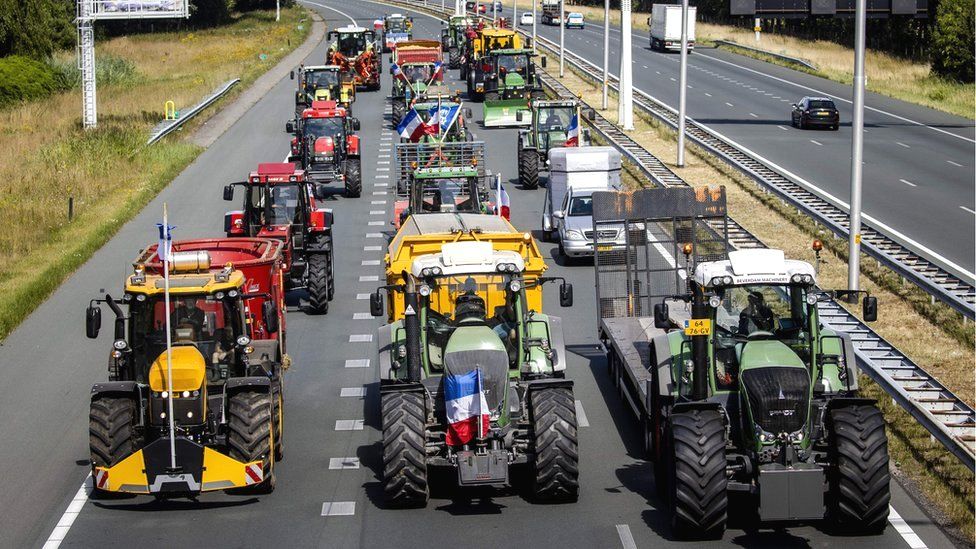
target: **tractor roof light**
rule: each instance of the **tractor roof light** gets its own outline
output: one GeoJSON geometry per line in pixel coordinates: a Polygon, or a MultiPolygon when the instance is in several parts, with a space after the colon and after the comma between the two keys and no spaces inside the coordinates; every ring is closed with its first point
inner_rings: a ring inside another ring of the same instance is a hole
{"type": "Polygon", "coordinates": [[[811,247],[813,251],[818,252],[822,251],[823,247],[823,242],[819,239],[814,239],[811,245],[811,247]]]}
{"type": "Polygon", "coordinates": [[[798,273],[791,276],[791,282],[795,284],[810,284],[814,281],[812,275],[798,273]]]}
{"type": "Polygon", "coordinates": [[[141,264],[136,264],[134,267],[134,273],[129,282],[133,285],[144,285],[146,281],[145,267],[141,264]]]}
{"type": "Polygon", "coordinates": [[[682,247],[682,253],[687,257],[691,255],[693,251],[693,247],[691,243],[685,243],[682,247]]]}

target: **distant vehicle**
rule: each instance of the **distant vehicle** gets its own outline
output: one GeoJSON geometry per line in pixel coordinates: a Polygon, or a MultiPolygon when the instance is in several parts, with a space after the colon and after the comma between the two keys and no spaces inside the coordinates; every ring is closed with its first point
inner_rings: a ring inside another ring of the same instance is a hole
{"type": "Polygon", "coordinates": [[[822,97],[804,97],[798,103],[794,103],[791,115],[791,122],[792,126],[802,129],[819,126],[828,128],[831,130],[837,130],[839,126],[839,112],[831,99],[822,97]]]}
{"type": "MultiPolygon", "coordinates": [[[[681,27],[682,9],[680,5],[660,4],[653,4],[652,13],[648,20],[651,49],[662,51],[681,51],[681,27]]],[[[694,50],[695,40],[696,7],[689,7],[687,27],[688,50],[694,50]]]]}
{"type": "Polygon", "coordinates": [[[522,14],[518,23],[523,26],[532,25],[534,22],[534,18],[532,12],[526,12],[522,14]]]}
{"type": "Polygon", "coordinates": [[[577,28],[582,29],[585,27],[584,18],[583,14],[577,12],[573,12],[566,16],[565,25],[566,28],[577,28]]]}
{"type": "Polygon", "coordinates": [[[541,23],[545,25],[560,25],[561,0],[542,0],[541,9],[541,23]]]}
{"type": "MultiPolygon", "coordinates": [[[[610,147],[570,147],[550,149],[550,176],[543,208],[542,224],[543,236],[546,240],[556,239],[560,256],[569,258],[593,256],[594,231],[592,217],[592,193],[599,191],[618,190],[620,186],[621,156],[617,150],[610,147]]],[[[622,249],[626,247],[626,238],[622,230],[606,229],[607,233],[598,235],[606,249],[622,249]]]]}
{"type": "Polygon", "coordinates": [[[466,12],[474,12],[477,5],[477,10],[478,14],[487,14],[487,5],[483,2],[479,3],[474,1],[466,1],[466,12]]]}

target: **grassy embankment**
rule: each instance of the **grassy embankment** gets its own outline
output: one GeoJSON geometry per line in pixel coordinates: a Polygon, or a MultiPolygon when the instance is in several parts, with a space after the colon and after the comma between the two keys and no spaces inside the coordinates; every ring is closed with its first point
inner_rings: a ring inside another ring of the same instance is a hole
{"type": "MultiPolygon", "coordinates": [[[[810,243],[814,237],[822,239],[826,245],[818,278],[822,288],[846,288],[846,241],[833,238],[823,229],[720,161],[693,147],[686,156],[686,168],[677,168],[674,163],[676,154],[674,131],[639,114],[635,121],[636,130],[627,133],[653,154],[664,161],[680,176],[692,185],[724,185],[727,190],[730,213],[741,224],[771,247],[782,249],[791,257],[813,261],[810,243]]],[[[877,278],[862,277],[862,286],[880,299],[880,318],[871,327],[972,406],[975,400],[973,366],[975,360],[971,327],[947,328],[946,324],[961,324],[951,312],[941,311],[945,318],[921,314],[913,302],[912,288],[893,281],[871,259],[863,258],[862,265],[866,271],[875,271],[877,278]]],[[[894,474],[907,479],[909,487],[917,487],[933,505],[942,522],[971,542],[974,524],[974,476],[930,437],[929,433],[887,396],[882,389],[862,375],[862,386],[865,394],[878,400],[886,418],[894,474]]],[[[600,89],[567,70],[564,83],[591,105],[600,105],[600,89]]],[[[607,116],[615,121],[616,99],[612,94],[607,116]]],[[[853,314],[861,316],[856,307],[853,314]]]]}
{"type": "MultiPolygon", "coordinates": [[[[932,75],[927,63],[906,60],[869,49],[866,56],[867,90],[873,92],[972,119],[976,110],[976,85],[955,83],[932,75]]],[[[851,84],[853,80],[853,49],[833,42],[807,40],[766,32],[762,33],[760,44],[755,42],[754,33],[746,29],[725,25],[709,24],[699,22],[696,27],[696,37],[700,45],[709,46],[716,40],[727,40],[810,61],[819,69],[815,71],[772,57],[736,48],[737,53],[793,68],[845,84],[851,84]]],[[[603,25],[603,7],[573,5],[566,8],[583,13],[589,25],[603,25]]],[[[632,24],[635,30],[647,31],[648,14],[635,12],[632,16],[632,24]]],[[[611,10],[611,25],[619,26],[620,10],[611,10]]],[[[518,0],[520,14],[532,5],[528,0],[518,0]]],[[[509,8],[505,14],[510,16],[513,0],[501,0],[509,8]]],[[[646,40],[637,44],[646,46],[646,40]]]]}
{"type": "MultiPolygon", "coordinates": [[[[215,29],[118,37],[98,44],[95,58],[128,68],[98,84],[99,127],[91,132],[80,129],[80,92],[77,88],[40,100],[12,106],[0,111],[0,217],[5,225],[0,235],[0,341],[7,334],[197,156],[203,150],[172,135],[148,149],[144,145],[150,131],[163,116],[164,102],[172,99],[181,111],[192,107],[224,82],[239,76],[242,81],[222,102],[234,97],[303,41],[312,26],[304,8],[283,9],[280,23],[274,21],[274,12],[257,12],[239,16],[232,23],[215,29]],[[74,198],[74,218],[67,220],[69,196],[74,198]]],[[[62,66],[73,64],[73,52],[63,52],[53,62],[62,66]]],[[[206,113],[184,127],[191,130],[207,117],[206,113]]]]}

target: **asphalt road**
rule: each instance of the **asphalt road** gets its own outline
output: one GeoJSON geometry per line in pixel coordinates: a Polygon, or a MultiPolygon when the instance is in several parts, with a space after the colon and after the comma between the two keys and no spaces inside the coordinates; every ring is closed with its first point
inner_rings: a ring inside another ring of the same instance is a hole
{"type": "MultiPolygon", "coordinates": [[[[974,142],[974,121],[868,92],[866,96],[863,185],[863,211],[877,228],[952,271],[973,281],[976,209],[974,142]]],[[[784,169],[786,175],[846,208],[850,197],[852,88],[846,85],[721,50],[701,48],[688,57],[687,116],[784,169]],[[834,97],[843,121],[839,131],[803,130],[790,127],[791,104],[806,95],[834,97]]],[[[646,31],[633,32],[634,86],[677,109],[679,54],[650,51],[646,31]]],[[[566,29],[565,48],[602,67],[603,56],[603,20],[589,22],[585,29],[566,29]]],[[[619,67],[620,31],[610,29],[610,73],[616,75],[619,67]]],[[[558,43],[559,27],[538,25],[536,33],[558,43]]]]}
{"type": "MultiPolygon", "coordinates": [[[[520,490],[463,492],[439,488],[425,510],[386,510],[380,506],[378,393],[376,368],[351,368],[347,360],[368,359],[375,365],[375,342],[350,343],[350,335],[374,334],[379,321],[353,319],[369,309],[365,296],[377,283],[360,277],[382,277],[382,247],[391,211],[389,158],[395,138],[389,125],[385,95],[390,83],[386,74],[383,93],[360,93],[355,107],[364,140],[364,196],[358,199],[335,198],[338,294],[326,317],[289,313],[289,347],[295,363],[286,376],[285,459],[277,466],[278,486],[272,495],[251,498],[207,493],[197,501],[156,502],[149,497],[89,502],[84,486],[88,470],[87,417],[90,385],[104,379],[109,336],[94,342],[84,338],[83,309],[101,288],[117,292],[137,250],[153,241],[163,202],[168,203],[176,239],[221,235],[223,212],[235,206],[221,200],[221,186],[246,174],[258,161],[283,159],[287,151],[288,136],[281,131],[293,108],[292,81],[282,80],[24,322],[0,347],[0,441],[0,517],[0,547],[35,547],[60,538],[64,547],[144,546],[149,547],[399,547],[432,546],[657,547],[668,543],[667,519],[653,493],[651,466],[641,458],[638,426],[622,404],[607,375],[604,357],[596,348],[592,266],[551,263],[552,272],[566,277],[576,285],[576,307],[560,310],[554,292],[546,294],[545,310],[564,316],[570,371],[580,403],[581,495],[578,503],[565,505],[532,505],[520,490]],[[365,397],[341,396],[343,389],[364,389],[365,397]],[[347,511],[347,515],[323,516],[323,508],[347,511]],[[349,419],[353,430],[340,430],[349,419]]],[[[890,549],[910,546],[893,526],[880,537],[836,539],[826,535],[819,524],[770,528],[735,522],[719,545],[823,547],[840,542],[846,547],[890,549]]],[[[489,167],[508,178],[515,226],[537,230],[543,193],[514,186],[514,130],[474,130],[487,142],[489,167]]],[[[951,544],[900,487],[893,485],[893,504],[910,528],[929,548],[949,548],[951,544]]],[[[366,24],[386,9],[369,2],[320,1],[366,24]]],[[[426,17],[416,17],[416,36],[435,36],[440,26],[426,17]]],[[[332,27],[347,22],[342,14],[316,5],[332,27]]],[[[322,44],[307,61],[320,62],[326,49],[322,44]]]]}

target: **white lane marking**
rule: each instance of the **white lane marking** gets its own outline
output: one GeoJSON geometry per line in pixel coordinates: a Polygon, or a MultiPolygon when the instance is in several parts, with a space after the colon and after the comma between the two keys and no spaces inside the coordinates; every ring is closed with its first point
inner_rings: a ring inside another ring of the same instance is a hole
{"type": "Polygon", "coordinates": [[[378,168],[380,167],[376,168],[376,171],[381,172],[386,172],[390,171],[390,168],[378,168]]]}
{"type": "Polygon", "coordinates": [[[381,226],[385,225],[386,221],[369,221],[367,226],[381,226]]]}
{"type": "Polygon", "coordinates": [[[781,125],[777,125],[778,128],[783,130],[785,131],[789,131],[789,128],[785,127],[781,125]]]}
{"type": "Polygon", "coordinates": [[[947,163],[959,167],[963,167],[963,165],[959,163],[955,162],[951,160],[947,160],[947,163]]]}
{"type": "Polygon", "coordinates": [[[895,529],[905,541],[909,545],[910,549],[927,549],[927,546],[900,515],[896,511],[893,506],[889,506],[889,521],[895,529]]]}
{"type": "Polygon", "coordinates": [[[693,86],[689,84],[688,86],[687,84],[687,88],[689,89],[693,89],[693,86]]]}
{"type": "Polygon", "coordinates": [[[340,393],[340,397],[365,397],[366,391],[366,387],[349,387],[347,388],[341,388],[340,393]]]}
{"type": "Polygon", "coordinates": [[[371,194],[374,196],[383,196],[388,195],[388,192],[384,191],[375,191],[371,194]]]}
{"type": "Polygon", "coordinates": [[[373,337],[372,334],[350,334],[349,339],[349,343],[366,342],[372,342],[373,337]]]}
{"type": "Polygon", "coordinates": [[[372,206],[373,205],[381,205],[386,203],[386,201],[384,200],[375,200],[371,201],[372,206]]]}
{"type": "Polygon", "coordinates": [[[976,214],[976,210],[972,209],[969,208],[964,206],[960,206],[960,208],[970,213],[975,214],[976,214]]]}
{"type": "Polygon", "coordinates": [[[712,97],[712,94],[711,94],[707,92],[705,92],[705,95],[708,97],[712,97]]]}
{"type": "Polygon", "coordinates": [[[748,114],[754,118],[760,118],[754,113],[751,112],[748,114]]]}
{"type": "Polygon", "coordinates": [[[43,549],[57,549],[65,538],[74,522],[80,513],[86,502],[91,489],[92,478],[90,473],[89,473],[64,512],[43,546],[43,549]]]}
{"type": "Polygon", "coordinates": [[[729,107],[734,107],[734,105],[728,102],[725,102],[725,104],[729,107]]]}
{"type": "Polygon", "coordinates": [[[902,147],[907,148],[912,148],[908,145],[900,142],[896,142],[896,144],[902,147]]]}
{"type": "Polygon", "coordinates": [[[370,364],[370,359],[350,359],[345,361],[344,368],[368,368],[370,364]]]}
{"type": "Polygon", "coordinates": [[[337,431],[344,431],[363,430],[364,420],[362,419],[355,419],[351,420],[336,420],[334,430],[337,431]]]}
{"type": "Polygon", "coordinates": [[[650,68],[646,65],[642,65],[643,68],[647,69],[650,68]]]}
{"type": "Polygon", "coordinates": [[[662,73],[659,70],[655,70],[656,74],[660,75],[662,73]]]}
{"type": "Polygon", "coordinates": [[[351,516],[355,515],[355,502],[324,502],[322,506],[321,516],[325,517],[330,516],[351,516]]]}
{"type": "Polygon", "coordinates": [[[342,457],[338,458],[330,458],[329,463],[329,469],[333,470],[360,469],[360,463],[359,458],[353,457],[342,457]]]}
{"type": "Polygon", "coordinates": [[[368,238],[382,238],[384,237],[383,233],[366,233],[365,237],[368,238]]]}
{"type": "Polygon", "coordinates": [[[615,526],[623,549],[637,549],[637,546],[630,529],[628,525],[624,524],[619,524],[615,526]]]}
{"type": "Polygon", "coordinates": [[[385,210],[370,210],[369,214],[372,215],[385,215],[385,210]]]}
{"type": "Polygon", "coordinates": [[[321,7],[335,12],[347,18],[353,26],[357,25],[355,19],[347,14],[339,10],[325,5],[320,3],[308,0],[302,0],[303,2],[321,7]]]}
{"type": "Polygon", "coordinates": [[[918,186],[914,183],[905,179],[899,179],[899,181],[903,183],[912,187],[916,187],[918,186]]]}
{"type": "Polygon", "coordinates": [[[377,164],[380,165],[389,165],[390,163],[390,161],[386,160],[388,161],[377,161],[377,164]]]}
{"type": "Polygon", "coordinates": [[[823,144],[815,140],[811,139],[810,138],[810,142],[818,146],[823,146],[823,144]]]}
{"type": "Polygon", "coordinates": [[[379,280],[379,277],[376,275],[364,275],[359,277],[359,281],[362,282],[375,282],[379,280]]]}
{"type": "Polygon", "coordinates": [[[379,157],[377,158],[389,158],[392,156],[388,154],[381,154],[377,156],[379,157]]]}
{"type": "Polygon", "coordinates": [[[583,407],[581,401],[575,399],[575,407],[577,419],[577,427],[588,427],[589,423],[583,407]]]}
{"type": "Polygon", "coordinates": [[[365,252],[374,251],[380,251],[382,250],[382,246],[365,246],[364,249],[365,252]]]}
{"type": "Polygon", "coordinates": [[[772,98],[775,99],[781,99],[781,97],[780,96],[776,96],[771,94],[768,95],[772,95],[772,98]]]}
{"type": "Polygon", "coordinates": [[[672,77],[670,77],[668,78],[672,81],[676,81],[676,79],[672,77]]]}
{"type": "Polygon", "coordinates": [[[367,293],[357,293],[356,298],[358,300],[367,300],[369,299],[371,294],[367,293]]]}
{"type": "Polygon", "coordinates": [[[374,183],[373,186],[379,188],[387,188],[389,185],[389,183],[384,182],[382,183],[374,183]]]}
{"type": "Polygon", "coordinates": [[[353,313],[353,320],[370,320],[374,317],[369,313],[363,312],[353,313]]]}
{"type": "Polygon", "coordinates": [[[377,179],[388,179],[391,177],[388,175],[378,175],[374,177],[377,179]]]}
{"type": "Polygon", "coordinates": [[[380,260],[362,260],[361,263],[362,266],[379,266],[380,264],[380,260]]]}

